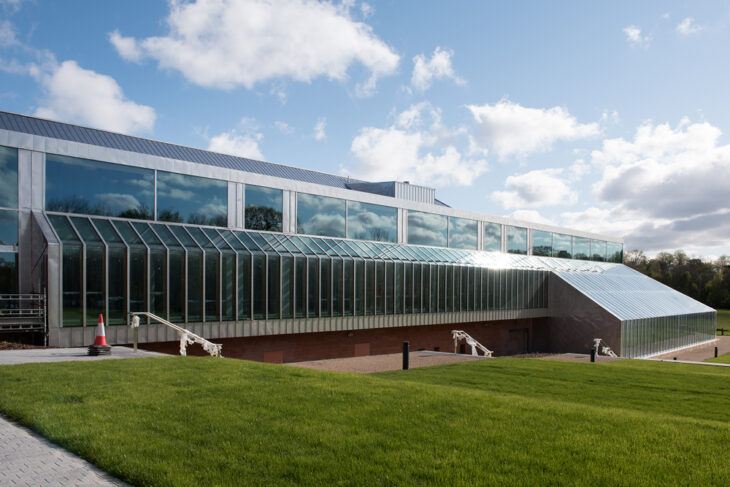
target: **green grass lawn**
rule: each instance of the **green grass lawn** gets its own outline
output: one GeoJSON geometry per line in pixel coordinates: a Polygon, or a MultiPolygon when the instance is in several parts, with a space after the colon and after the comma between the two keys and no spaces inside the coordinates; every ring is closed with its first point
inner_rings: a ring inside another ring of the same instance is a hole
{"type": "MultiPolygon", "coordinates": [[[[717,310],[717,329],[723,328],[726,330],[730,330],[730,310],[717,310]]],[[[730,332],[726,331],[725,334],[730,334],[730,332]]]]}
{"type": "Polygon", "coordinates": [[[724,455],[730,440],[727,412],[730,401],[730,369],[630,360],[596,364],[506,358],[366,376],[332,373],[228,359],[169,357],[131,360],[0,366],[0,410],[127,482],[137,485],[498,485],[586,484],[590,485],[729,485],[730,465],[724,455]]]}

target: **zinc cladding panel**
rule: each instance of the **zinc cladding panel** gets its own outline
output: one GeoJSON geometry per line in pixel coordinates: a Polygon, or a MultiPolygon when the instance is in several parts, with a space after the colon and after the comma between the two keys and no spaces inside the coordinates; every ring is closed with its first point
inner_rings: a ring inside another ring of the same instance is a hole
{"type": "Polygon", "coordinates": [[[714,312],[713,309],[640,273],[622,265],[617,265],[600,273],[584,272],[567,272],[555,269],[555,274],[622,321],[667,316],[714,312]]]}
{"type": "Polygon", "coordinates": [[[289,179],[342,188],[346,188],[347,183],[360,181],[309,170],[216,153],[207,151],[94,129],[56,122],[0,111],[0,129],[80,143],[180,160],[289,179]]]}

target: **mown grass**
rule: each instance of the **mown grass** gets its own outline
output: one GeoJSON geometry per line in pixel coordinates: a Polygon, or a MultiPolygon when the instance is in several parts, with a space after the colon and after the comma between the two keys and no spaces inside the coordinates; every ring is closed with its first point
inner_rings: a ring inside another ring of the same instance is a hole
{"type": "Polygon", "coordinates": [[[726,353],[715,358],[711,358],[704,361],[708,362],[721,363],[725,363],[730,364],[730,353],[726,353]]]}
{"type": "Polygon", "coordinates": [[[234,360],[188,357],[169,357],[149,359],[8,366],[0,368],[0,410],[124,480],[136,485],[467,485],[542,485],[551,484],[634,485],[727,485],[730,481],[730,466],[722,454],[730,440],[730,426],[725,416],[730,398],[730,369],[675,364],[623,361],[606,364],[580,364],[520,359],[499,359],[371,376],[340,374],[234,360]]]}

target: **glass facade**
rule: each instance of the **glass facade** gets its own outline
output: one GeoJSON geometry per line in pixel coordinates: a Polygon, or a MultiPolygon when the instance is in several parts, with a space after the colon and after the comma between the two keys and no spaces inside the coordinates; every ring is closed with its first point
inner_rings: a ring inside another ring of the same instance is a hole
{"type": "Polygon", "coordinates": [[[17,149],[0,146],[0,207],[18,208],[18,153],[17,149]]]}
{"type": "Polygon", "coordinates": [[[441,215],[412,211],[409,210],[408,213],[407,240],[409,244],[446,247],[448,242],[448,217],[441,215]]]}
{"type": "Polygon", "coordinates": [[[573,252],[573,237],[569,235],[554,233],[553,235],[553,239],[552,256],[562,258],[572,258],[573,252]]]}
{"type": "Polygon", "coordinates": [[[347,238],[364,240],[368,240],[386,242],[397,242],[397,218],[398,212],[397,208],[352,201],[347,201],[347,238]]]}
{"type": "Polygon", "coordinates": [[[649,356],[671,350],[709,341],[715,339],[716,327],[716,313],[697,313],[689,314],[621,321],[621,355],[632,358],[649,356]]]}
{"type": "Polygon", "coordinates": [[[18,292],[17,285],[18,287],[17,268],[17,253],[13,252],[0,252],[0,293],[15,294],[18,292]]]}
{"type": "Polygon", "coordinates": [[[314,195],[302,193],[297,193],[297,233],[320,236],[341,237],[345,237],[346,231],[346,201],[342,199],[314,195]]]}
{"type": "Polygon", "coordinates": [[[589,238],[577,237],[573,237],[573,258],[581,260],[589,260],[591,254],[590,250],[591,246],[591,242],[589,238]]]}
{"type": "Polygon", "coordinates": [[[496,223],[484,222],[484,251],[501,251],[502,225],[496,223]]]}
{"type": "Polygon", "coordinates": [[[553,247],[553,237],[552,233],[538,230],[532,230],[532,255],[552,257],[553,247]]]}
{"type": "Polygon", "coordinates": [[[154,204],[154,170],[63,156],[46,154],[46,210],[73,213],[113,216],[138,219],[152,219],[154,204]]]}
{"type": "Polygon", "coordinates": [[[220,226],[227,226],[227,220],[228,182],[219,180],[167,172],[157,171],[157,219],[161,221],[220,226]]]}
{"type": "Polygon", "coordinates": [[[62,243],[63,326],[95,326],[99,312],[109,316],[109,325],[124,324],[127,312],[148,311],[175,322],[208,322],[309,317],[350,316],[543,308],[547,307],[547,270],[492,269],[481,266],[478,252],[406,246],[382,243],[208,228],[188,225],[151,223],[49,214],[48,218],[62,243]]]}
{"type": "Polygon", "coordinates": [[[14,246],[18,244],[18,214],[17,210],[0,210],[0,245],[9,246],[14,246]]]}
{"type": "Polygon", "coordinates": [[[278,232],[282,232],[282,190],[252,185],[245,185],[245,220],[244,225],[246,229],[271,231],[278,232]]]}
{"type": "Polygon", "coordinates": [[[506,226],[507,234],[507,252],[515,254],[527,254],[527,228],[512,226],[506,226]]]}
{"type": "Polygon", "coordinates": [[[622,263],[623,261],[623,245],[619,243],[607,242],[607,262],[622,263]]]}
{"type": "Polygon", "coordinates": [[[606,256],[607,242],[598,240],[591,240],[591,260],[598,261],[606,261],[606,256]]]}
{"type": "Polygon", "coordinates": [[[450,248],[477,250],[477,221],[468,219],[449,217],[448,244],[450,248]]]}

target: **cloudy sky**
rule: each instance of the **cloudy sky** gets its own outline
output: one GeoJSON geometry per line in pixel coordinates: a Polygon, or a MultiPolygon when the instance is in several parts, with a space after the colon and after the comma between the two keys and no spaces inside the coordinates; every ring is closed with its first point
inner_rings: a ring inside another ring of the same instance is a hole
{"type": "Polygon", "coordinates": [[[371,180],[397,179],[437,187],[437,197],[454,207],[548,223],[624,237],[627,249],[640,248],[650,254],[683,248],[692,255],[711,257],[730,253],[730,51],[730,4],[724,1],[484,2],[395,1],[234,0],[90,2],[86,1],[0,0],[0,109],[371,180]]]}

